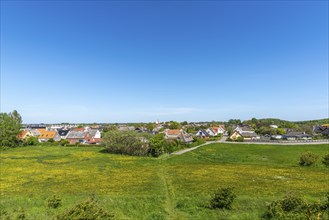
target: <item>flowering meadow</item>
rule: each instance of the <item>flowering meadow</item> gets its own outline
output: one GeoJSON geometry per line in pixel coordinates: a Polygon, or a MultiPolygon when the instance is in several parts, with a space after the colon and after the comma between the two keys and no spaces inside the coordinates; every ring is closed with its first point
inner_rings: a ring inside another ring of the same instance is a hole
{"type": "Polygon", "coordinates": [[[27,219],[51,219],[92,195],[98,199],[101,205],[118,219],[260,219],[270,202],[281,198],[288,193],[295,193],[310,202],[319,202],[325,199],[325,193],[329,191],[329,168],[322,164],[321,160],[329,151],[329,145],[278,146],[274,145],[220,144],[211,144],[182,155],[164,155],[159,158],[128,156],[103,153],[103,147],[73,147],[43,146],[25,147],[1,150],[0,188],[1,192],[0,209],[8,216],[14,216],[23,212],[27,219]],[[218,187],[233,187],[237,196],[231,210],[211,210],[208,205],[211,195],[218,187]],[[298,164],[300,155],[306,151],[310,151],[320,156],[315,165],[310,167],[302,167],[298,164]],[[58,209],[53,209],[46,206],[46,199],[54,195],[61,199],[62,204],[58,209]]]}

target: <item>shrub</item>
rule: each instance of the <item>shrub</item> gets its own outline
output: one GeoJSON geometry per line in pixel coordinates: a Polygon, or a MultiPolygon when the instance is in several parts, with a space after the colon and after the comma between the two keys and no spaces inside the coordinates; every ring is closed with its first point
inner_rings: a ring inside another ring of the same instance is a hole
{"type": "Polygon", "coordinates": [[[47,199],[47,207],[49,208],[53,208],[55,209],[61,206],[62,205],[62,201],[61,198],[55,195],[52,196],[47,199]]]}
{"type": "Polygon", "coordinates": [[[220,188],[216,190],[210,202],[210,207],[214,209],[230,209],[232,208],[232,204],[235,198],[237,197],[233,190],[235,188],[231,187],[226,187],[228,188],[220,188]]]}
{"type": "Polygon", "coordinates": [[[238,142],[244,142],[244,138],[243,137],[239,137],[235,140],[238,142]]]}
{"type": "Polygon", "coordinates": [[[299,164],[302,166],[310,166],[314,164],[317,160],[318,159],[318,155],[315,154],[311,152],[307,152],[303,153],[300,157],[300,160],[299,164]]]}
{"type": "Polygon", "coordinates": [[[46,142],[53,143],[56,141],[52,138],[51,138],[46,142]]]}
{"type": "Polygon", "coordinates": [[[307,204],[302,198],[289,193],[281,200],[274,201],[267,206],[267,212],[263,215],[263,219],[328,219],[329,209],[329,194],[327,194],[327,200],[322,203],[313,203],[307,204]]]}
{"type": "Polygon", "coordinates": [[[267,211],[263,217],[266,219],[304,219],[305,217],[304,213],[306,213],[307,207],[307,206],[303,199],[290,193],[288,193],[282,200],[274,201],[267,206],[267,211]]]}
{"type": "Polygon", "coordinates": [[[61,139],[59,142],[59,145],[64,146],[66,146],[70,144],[69,140],[65,139],[61,139]]]}
{"type": "Polygon", "coordinates": [[[78,204],[61,215],[57,216],[57,219],[64,220],[73,220],[71,219],[80,220],[105,220],[114,219],[114,215],[109,213],[103,208],[101,207],[99,203],[95,198],[96,197],[92,196],[85,201],[81,203],[78,204]]]}
{"type": "Polygon", "coordinates": [[[23,141],[23,145],[25,146],[29,146],[38,145],[39,143],[38,138],[36,137],[30,136],[32,137],[30,137],[27,139],[23,141]]]}
{"type": "Polygon", "coordinates": [[[328,154],[326,155],[325,155],[322,161],[322,162],[325,166],[329,167],[329,154],[328,154]]]}
{"type": "Polygon", "coordinates": [[[281,202],[281,206],[283,210],[283,211],[287,212],[296,211],[301,211],[305,206],[306,205],[302,198],[299,197],[292,194],[293,193],[288,193],[281,202]]]}

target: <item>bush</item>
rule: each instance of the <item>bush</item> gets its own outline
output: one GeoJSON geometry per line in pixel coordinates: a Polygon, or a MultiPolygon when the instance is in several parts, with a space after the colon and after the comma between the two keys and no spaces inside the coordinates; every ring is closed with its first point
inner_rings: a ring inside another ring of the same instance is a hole
{"type": "Polygon", "coordinates": [[[299,164],[302,166],[310,166],[314,164],[317,160],[318,159],[318,155],[315,154],[311,152],[306,152],[301,155],[299,164]]]}
{"type": "Polygon", "coordinates": [[[302,198],[289,193],[282,200],[274,201],[267,206],[267,212],[261,217],[264,219],[324,219],[328,218],[329,210],[328,211],[329,194],[327,194],[327,201],[324,201],[324,203],[315,203],[307,204],[302,198]]]}
{"type": "Polygon", "coordinates": [[[233,190],[235,188],[231,187],[226,187],[228,188],[220,188],[216,190],[210,202],[210,207],[213,209],[230,209],[232,208],[232,204],[235,198],[237,197],[233,190]]]}
{"type": "Polygon", "coordinates": [[[299,197],[292,194],[293,193],[288,193],[281,202],[281,206],[283,210],[283,211],[287,212],[296,211],[301,211],[305,206],[306,205],[302,198],[299,197]]]}
{"type": "Polygon", "coordinates": [[[53,143],[56,141],[52,138],[51,138],[46,142],[53,143]]]}
{"type": "Polygon", "coordinates": [[[66,146],[70,144],[69,140],[65,139],[61,139],[59,142],[60,145],[62,146],[66,146]]]}
{"type": "Polygon", "coordinates": [[[47,207],[49,208],[53,208],[55,209],[61,206],[62,204],[61,198],[55,195],[52,195],[54,196],[48,198],[47,201],[47,207]]]}
{"type": "Polygon", "coordinates": [[[322,161],[322,162],[325,166],[329,167],[329,154],[328,154],[326,155],[325,155],[322,161]]]}
{"type": "Polygon", "coordinates": [[[23,145],[26,146],[31,146],[40,144],[37,137],[34,137],[32,136],[27,139],[23,141],[23,145]]]}
{"type": "Polygon", "coordinates": [[[79,204],[78,204],[61,215],[57,216],[57,220],[73,220],[71,219],[78,220],[105,220],[114,219],[114,215],[109,213],[103,208],[101,207],[99,203],[95,198],[96,197],[92,196],[85,201],[79,204]]]}

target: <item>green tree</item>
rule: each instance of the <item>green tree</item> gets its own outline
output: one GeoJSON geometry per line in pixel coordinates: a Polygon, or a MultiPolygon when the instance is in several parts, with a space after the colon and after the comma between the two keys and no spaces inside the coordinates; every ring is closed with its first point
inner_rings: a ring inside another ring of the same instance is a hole
{"type": "Polygon", "coordinates": [[[169,129],[179,129],[181,127],[179,122],[173,121],[172,121],[169,126],[169,129]]]}
{"type": "Polygon", "coordinates": [[[182,121],[184,122],[181,122],[182,127],[183,126],[188,125],[188,122],[186,121],[182,121]]]}
{"type": "Polygon", "coordinates": [[[276,132],[278,133],[276,134],[283,135],[286,133],[284,129],[282,128],[277,128],[276,132]]]}
{"type": "Polygon", "coordinates": [[[135,132],[136,131],[117,131],[113,130],[106,133],[103,139],[108,152],[120,154],[124,154],[140,156],[146,156],[148,153],[149,148],[148,145],[149,145],[148,140],[148,134],[135,132]]]}
{"type": "Polygon", "coordinates": [[[21,126],[22,126],[22,121],[21,117],[18,112],[15,109],[13,112],[9,113],[0,113],[0,146],[5,147],[14,147],[18,146],[18,140],[17,135],[19,134],[21,126]]]}
{"type": "Polygon", "coordinates": [[[158,133],[160,134],[154,135],[154,136],[150,138],[150,153],[151,155],[156,157],[164,153],[165,153],[165,144],[166,144],[165,140],[164,135],[163,133],[158,133]]]}
{"type": "Polygon", "coordinates": [[[228,124],[232,125],[241,124],[241,120],[239,119],[230,119],[228,122],[228,124]]]}
{"type": "Polygon", "coordinates": [[[151,131],[155,128],[155,124],[153,123],[148,123],[148,125],[147,123],[145,127],[150,131],[151,131]]]}

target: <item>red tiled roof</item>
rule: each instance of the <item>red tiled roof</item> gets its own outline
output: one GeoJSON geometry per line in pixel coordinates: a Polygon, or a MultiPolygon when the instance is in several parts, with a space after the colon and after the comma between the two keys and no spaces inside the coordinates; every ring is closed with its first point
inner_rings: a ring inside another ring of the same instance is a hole
{"type": "Polygon", "coordinates": [[[72,130],[77,131],[84,131],[84,130],[83,126],[82,128],[77,128],[79,127],[75,128],[72,130]]]}
{"type": "Polygon", "coordinates": [[[171,129],[173,130],[167,130],[166,134],[167,133],[169,135],[179,135],[180,134],[180,130],[176,129],[171,129]]]}
{"type": "Polygon", "coordinates": [[[29,131],[25,130],[21,132],[17,135],[18,140],[19,139],[23,139],[27,133],[29,131]]]}
{"type": "Polygon", "coordinates": [[[214,132],[217,133],[218,133],[218,127],[211,127],[214,132]]]}

